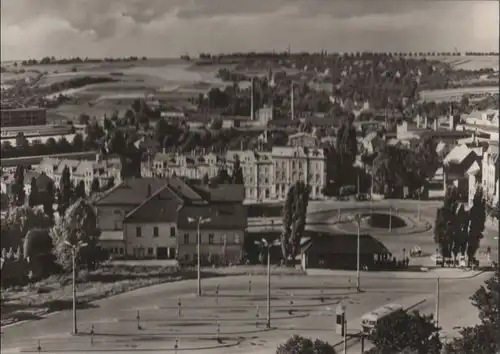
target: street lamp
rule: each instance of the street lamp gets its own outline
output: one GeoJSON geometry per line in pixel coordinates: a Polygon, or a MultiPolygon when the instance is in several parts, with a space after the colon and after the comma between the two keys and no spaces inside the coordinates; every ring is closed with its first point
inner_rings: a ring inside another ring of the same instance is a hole
{"type": "Polygon", "coordinates": [[[197,227],[197,295],[200,296],[202,295],[201,290],[201,268],[200,257],[201,259],[200,248],[201,239],[200,230],[200,225],[211,222],[211,218],[204,218],[200,216],[198,218],[194,218],[188,217],[187,219],[190,224],[195,223],[196,223],[197,227]]]}
{"type": "Polygon", "coordinates": [[[357,223],[357,270],[356,274],[357,280],[357,292],[360,292],[360,228],[361,216],[360,214],[356,214],[355,219],[357,223]]]}
{"type": "Polygon", "coordinates": [[[78,251],[82,248],[87,246],[88,244],[81,241],[75,244],[73,244],[68,241],[64,241],[64,244],[71,248],[72,256],[72,286],[73,296],[72,301],[73,323],[73,334],[76,335],[78,334],[77,324],[76,305],[76,259],[78,251]]]}
{"type": "Polygon", "coordinates": [[[267,248],[267,321],[266,326],[269,330],[271,327],[271,282],[270,255],[270,250],[272,246],[278,246],[281,244],[279,240],[275,240],[273,243],[269,243],[264,237],[261,241],[256,241],[255,243],[259,245],[267,248]]]}

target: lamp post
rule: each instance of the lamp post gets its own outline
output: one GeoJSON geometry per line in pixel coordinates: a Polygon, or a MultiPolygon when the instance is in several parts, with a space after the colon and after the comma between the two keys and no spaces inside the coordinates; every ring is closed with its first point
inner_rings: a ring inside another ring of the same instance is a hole
{"type": "Polygon", "coordinates": [[[355,218],[357,223],[357,270],[356,274],[357,282],[357,292],[360,292],[360,226],[361,216],[360,214],[356,214],[355,218]]]}
{"type": "Polygon", "coordinates": [[[271,281],[270,252],[272,246],[279,246],[280,242],[277,240],[272,243],[268,243],[267,239],[262,239],[262,241],[256,241],[256,244],[267,248],[267,319],[266,326],[268,329],[271,328],[271,281]]]}
{"type": "Polygon", "coordinates": [[[201,265],[200,258],[201,260],[200,247],[201,240],[200,229],[200,225],[207,223],[211,221],[211,218],[204,218],[200,216],[198,218],[194,218],[188,217],[187,219],[190,224],[195,223],[196,223],[197,227],[197,295],[200,296],[202,295],[201,288],[201,265]]]}
{"type": "Polygon", "coordinates": [[[73,334],[76,335],[78,334],[77,324],[76,303],[76,259],[78,251],[82,248],[87,246],[87,244],[80,241],[76,244],[73,244],[68,241],[63,242],[71,249],[72,255],[72,290],[73,294],[72,299],[73,326],[73,334]]]}

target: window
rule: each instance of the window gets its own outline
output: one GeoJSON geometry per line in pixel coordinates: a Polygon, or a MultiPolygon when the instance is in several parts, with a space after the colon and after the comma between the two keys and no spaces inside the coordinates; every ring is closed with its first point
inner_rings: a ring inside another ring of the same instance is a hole
{"type": "Polygon", "coordinates": [[[124,253],[124,248],[120,248],[119,251],[120,249],[120,254],[123,255],[124,253]]]}
{"type": "Polygon", "coordinates": [[[214,244],[214,234],[209,234],[208,237],[208,243],[210,244],[214,244]]]}
{"type": "Polygon", "coordinates": [[[140,226],[137,226],[136,229],[136,237],[142,237],[142,230],[140,226]]]}
{"type": "Polygon", "coordinates": [[[189,244],[189,233],[185,233],[184,236],[184,244],[189,244]]]}
{"type": "Polygon", "coordinates": [[[170,230],[170,236],[172,237],[176,237],[176,229],[175,227],[171,227],[170,230]]]}
{"type": "Polygon", "coordinates": [[[159,235],[159,228],[155,226],[153,229],[153,237],[158,237],[159,235]]]}
{"type": "Polygon", "coordinates": [[[153,248],[149,247],[151,248],[148,248],[148,252],[147,250],[148,256],[152,256],[153,254],[153,248]]]}

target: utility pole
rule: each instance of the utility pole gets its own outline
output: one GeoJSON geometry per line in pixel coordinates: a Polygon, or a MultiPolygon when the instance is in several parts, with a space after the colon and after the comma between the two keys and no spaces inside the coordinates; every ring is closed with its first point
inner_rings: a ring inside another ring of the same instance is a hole
{"type": "Polygon", "coordinates": [[[202,218],[201,216],[196,219],[189,217],[188,218],[188,222],[191,223],[196,223],[197,227],[197,295],[200,296],[202,295],[201,288],[201,254],[200,249],[201,239],[201,235],[200,226],[203,224],[211,222],[211,218],[202,218]]]}
{"type": "Polygon", "coordinates": [[[361,220],[360,214],[358,214],[356,215],[357,227],[357,270],[356,274],[357,280],[357,291],[359,294],[360,290],[360,218],[361,220]]]}
{"type": "Polygon", "coordinates": [[[271,276],[270,257],[270,253],[271,245],[268,245],[267,248],[267,321],[266,326],[269,330],[271,327],[271,276]]]}
{"type": "Polygon", "coordinates": [[[436,325],[438,328],[439,324],[439,318],[440,294],[440,278],[437,278],[436,287],[436,306],[435,313],[436,325]]]}

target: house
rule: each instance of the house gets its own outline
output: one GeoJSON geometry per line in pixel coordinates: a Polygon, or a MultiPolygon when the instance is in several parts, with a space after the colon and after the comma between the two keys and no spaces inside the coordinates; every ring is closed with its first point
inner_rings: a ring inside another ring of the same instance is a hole
{"type": "Polygon", "coordinates": [[[197,258],[197,240],[199,231],[200,243],[201,263],[235,263],[243,258],[243,245],[247,223],[247,212],[243,204],[244,196],[244,187],[240,185],[232,185],[204,186],[192,186],[189,192],[193,191],[202,198],[185,201],[178,211],[177,227],[178,231],[178,259],[185,262],[194,262],[197,258]],[[203,219],[205,222],[200,223],[203,219]]]}
{"type": "Polygon", "coordinates": [[[481,175],[482,179],[482,186],[487,200],[491,205],[495,205],[499,200],[498,195],[499,195],[498,186],[500,161],[499,156],[499,145],[498,141],[490,141],[488,149],[484,153],[482,163],[482,171],[481,175]]]}
{"type": "MultiPolygon", "coordinates": [[[[33,171],[29,170],[25,171],[23,183],[26,197],[26,202],[31,192],[31,184],[32,178],[35,178],[39,193],[46,190],[48,185],[52,180],[44,173],[40,173],[33,171]]],[[[2,175],[1,182],[1,192],[5,194],[10,196],[12,192],[12,187],[15,181],[14,173],[6,173],[2,175]]]]}
{"type": "Polygon", "coordinates": [[[98,224],[101,234],[99,241],[101,247],[108,250],[112,254],[126,256],[126,244],[123,229],[126,215],[136,208],[167,184],[167,180],[155,178],[141,178],[139,179],[127,179],[109,190],[94,203],[98,220],[98,224]]]}
{"type": "Polygon", "coordinates": [[[464,143],[464,145],[457,146],[451,150],[449,154],[443,159],[443,167],[439,168],[436,174],[442,176],[443,186],[443,191],[446,191],[448,185],[454,185],[463,199],[468,200],[468,195],[471,188],[469,182],[470,172],[477,170],[481,161],[481,154],[478,154],[475,150],[468,147],[464,143]]]}
{"type": "Polygon", "coordinates": [[[289,136],[288,141],[288,145],[290,146],[297,147],[301,147],[314,148],[318,146],[318,139],[313,135],[308,133],[302,132],[300,132],[289,136]]]}

